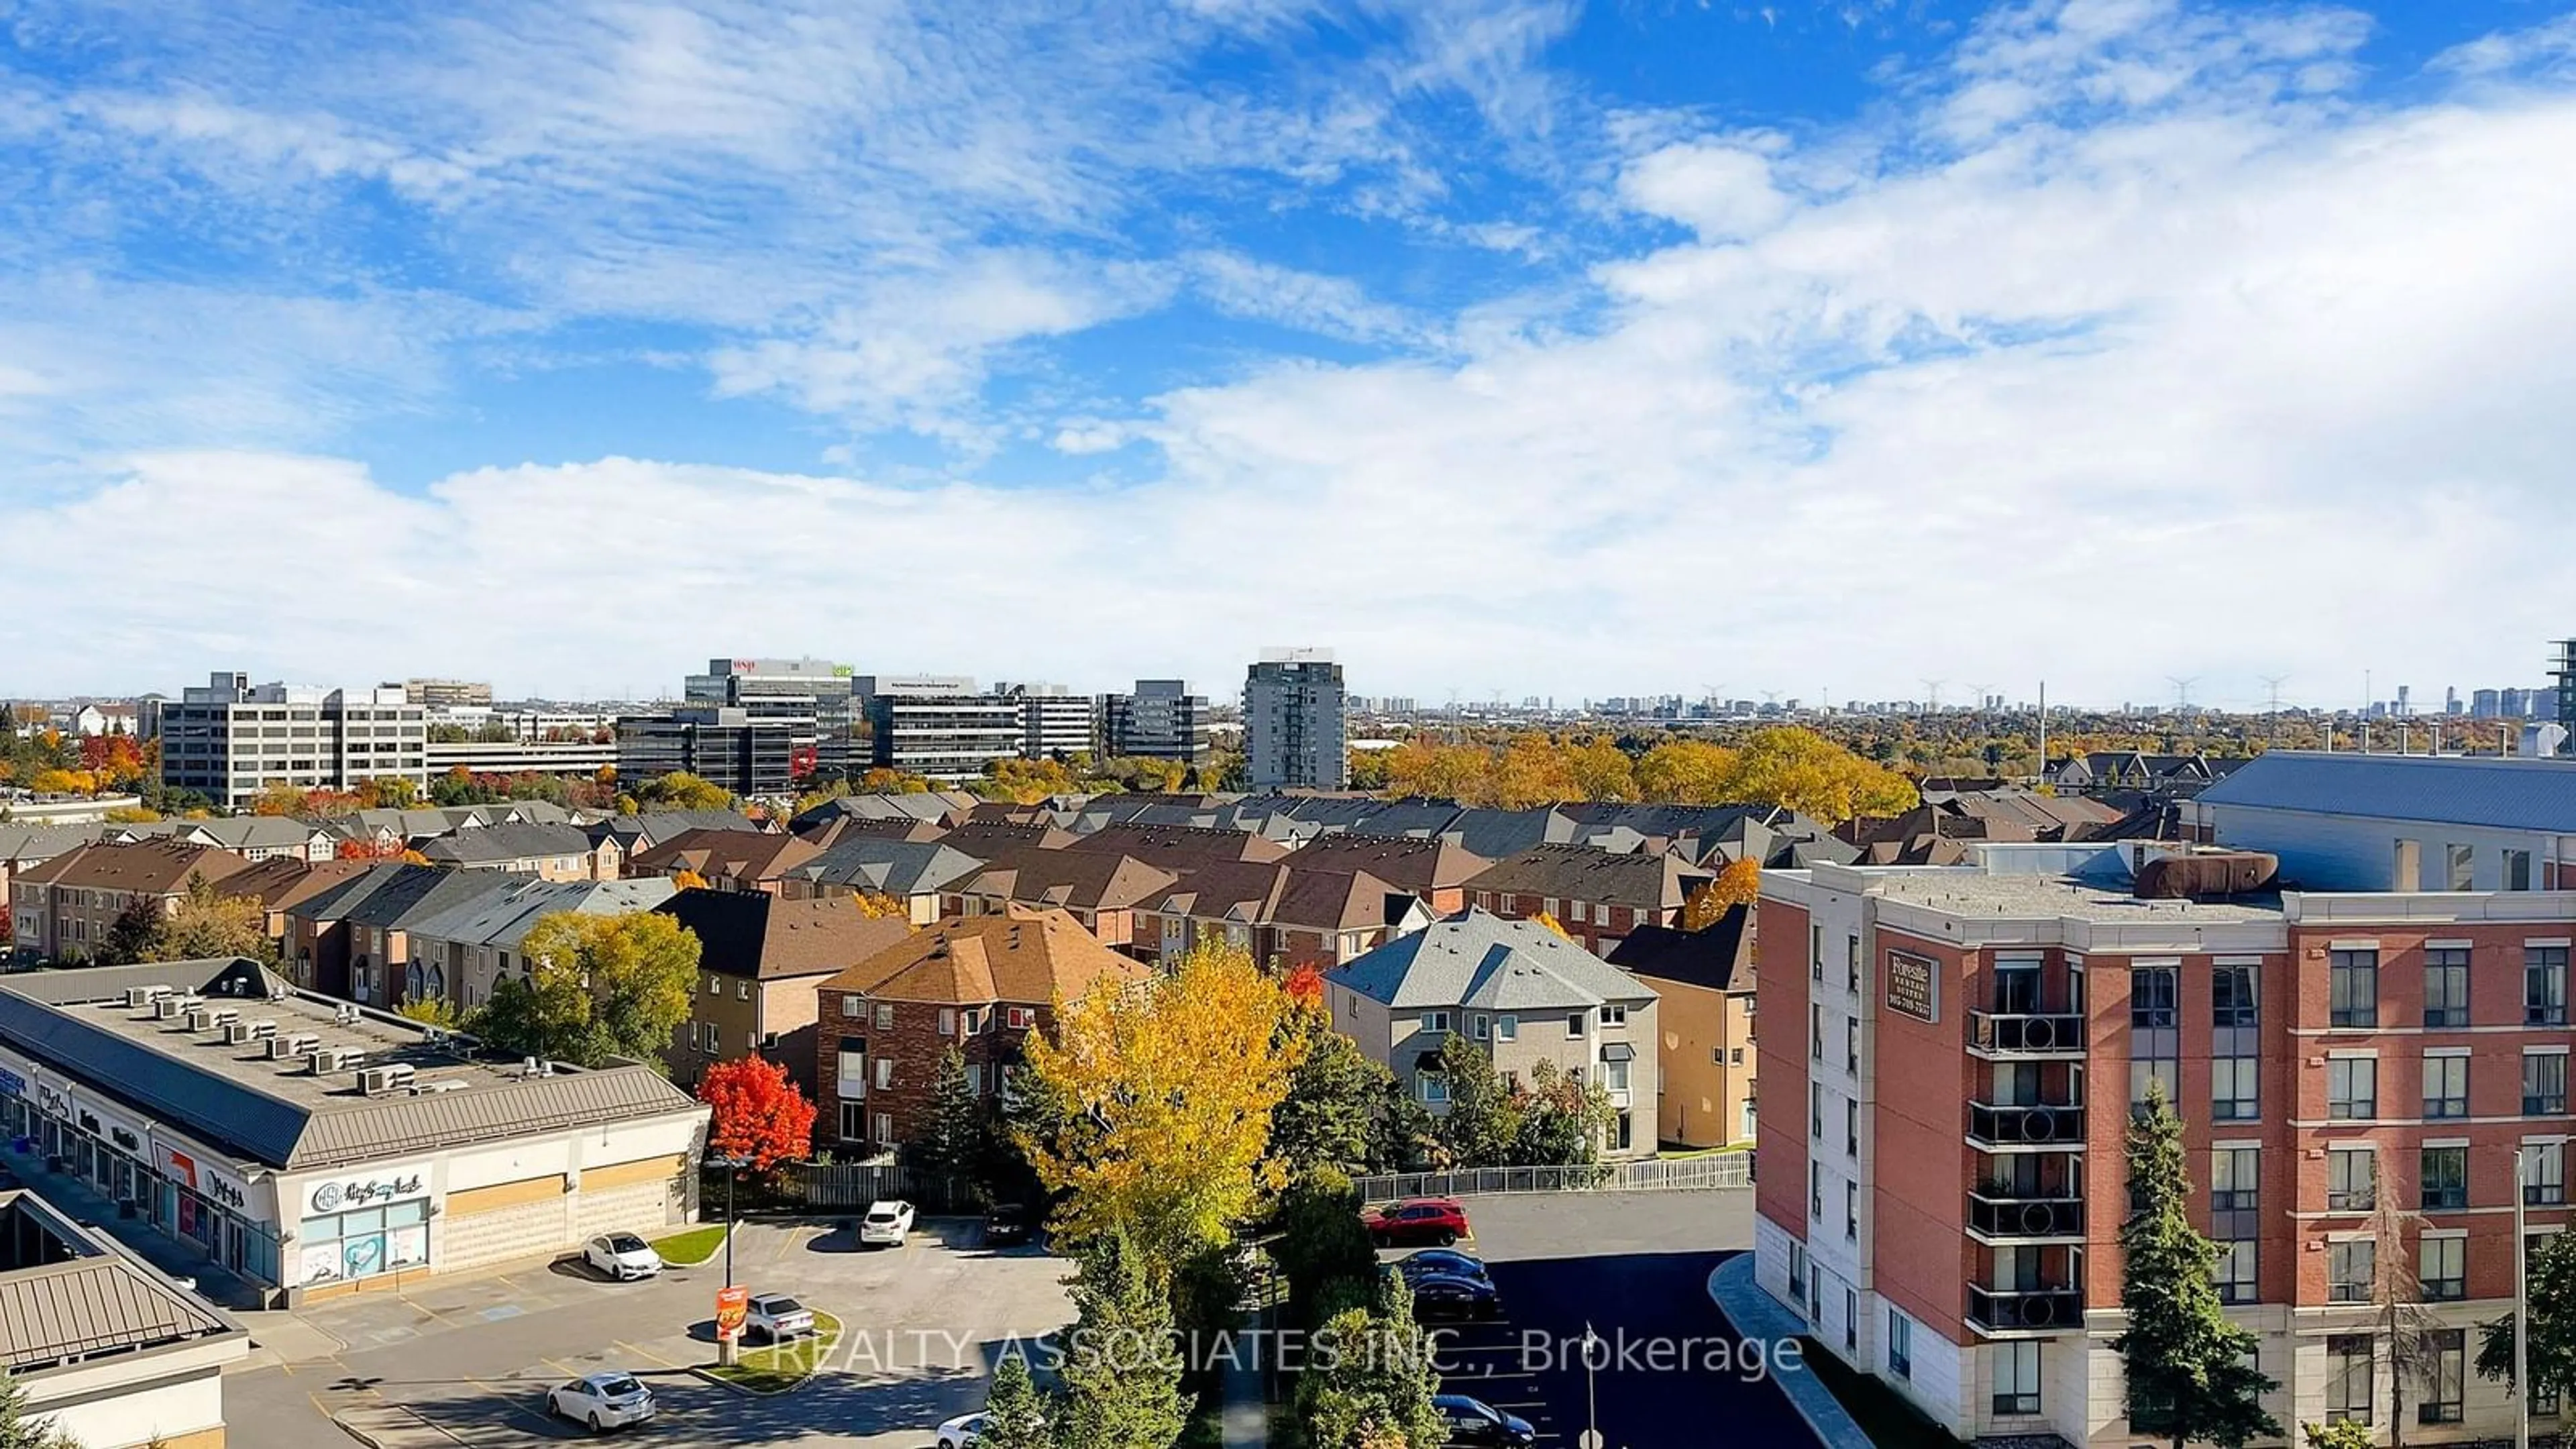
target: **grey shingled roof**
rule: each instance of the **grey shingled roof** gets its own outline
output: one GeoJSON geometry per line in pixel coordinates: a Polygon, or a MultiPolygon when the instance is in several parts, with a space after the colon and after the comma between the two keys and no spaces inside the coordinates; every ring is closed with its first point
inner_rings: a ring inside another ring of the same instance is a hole
{"type": "Polygon", "coordinates": [[[413,923],[406,929],[417,938],[482,946],[514,947],[546,915],[567,911],[589,915],[612,915],[649,910],[669,899],[678,889],[666,876],[604,882],[546,882],[512,875],[513,889],[473,899],[413,923]]]}
{"type": "Polygon", "coordinates": [[[909,841],[859,835],[845,837],[816,856],[788,870],[789,875],[817,883],[876,891],[898,896],[932,893],[981,869],[986,861],[940,842],[909,841]]]}
{"type": "Polygon", "coordinates": [[[0,1039],[128,1106],[250,1161],[284,1169],[332,1167],[454,1146],[694,1110],[691,1099],[641,1063],[522,1079],[501,1064],[428,1044],[426,1027],[369,1011],[358,1028],[336,1029],[331,1014],[346,1003],[299,991],[249,961],[195,961],[19,974],[0,979],[0,1039]],[[245,1014],[274,1018],[283,1034],[317,1032],[326,1042],[357,1033],[369,1048],[368,1064],[411,1059],[420,1072],[466,1080],[464,1091],[366,1098],[348,1074],[327,1079],[180,1031],[123,1006],[124,992],[137,985],[199,992],[212,1003],[239,1002],[245,1014]]]}
{"type": "Polygon", "coordinates": [[[1656,999],[1655,990],[1544,926],[1470,909],[1369,951],[1327,975],[1328,982],[1397,1009],[1456,1006],[1503,1010],[1566,1008],[1656,999]]]}
{"type": "Polygon", "coordinates": [[[420,850],[429,860],[465,863],[586,855],[595,848],[591,836],[579,827],[563,824],[505,823],[468,830],[427,843],[420,850]]]}
{"type": "Polygon", "coordinates": [[[2200,792],[2197,800],[2208,805],[2255,807],[2369,818],[2434,822],[2557,833],[2576,833],[2576,761],[2527,758],[2371,755],[2276,751],[2255,758],[2200,792]]]}

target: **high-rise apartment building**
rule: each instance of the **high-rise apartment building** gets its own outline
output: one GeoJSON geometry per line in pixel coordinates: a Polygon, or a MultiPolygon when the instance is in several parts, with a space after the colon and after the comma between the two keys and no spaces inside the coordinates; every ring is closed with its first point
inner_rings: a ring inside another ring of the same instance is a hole
{"type": "Polygon", "coordinates": [[[229,808],[245,805],[269,786],[286,785],[296,789],[346,791],[374,778],[401,778],[427,785],[425,709],[407,701],[405,687],[391,684],[352,691],[276,683],[254,686],[243,672],[216,672],[206,687],[187,687],[179,701],[160,704],[161,778],[165,786],[196,791],[229,808]]]}
{"type": "Polygon", "coordinates": [[[1026,713],[1020,700],[977,691],[974,680],[960,676],[859,676],[855,685],[871,730],[871,764],[942,781],[962,781],[982,775],[990,761],[1021,756],[1027,737],[1026,713]]]}
{"type": "MultiPolygon", "coordinates": [[[[2433,1327],[2427,1371],[2404,1387],[2407,1442],[2459,1442],[2511,1433],[2512,1391],[2473,1372],[2479,1326],[2511,1307],[2516,1198],[2539,1233],[2567,1226],[2566,981],[2576,899],[2550,890],[2281,893],[2146,900],[2130,870],[2174,848],[2129,844],[2091,847],[1981,845],[1979,865],[1938,869],[1829,866],[1766,873],[1759,910],[1761,1058],[1756,1260],[1758,1282],[1806,1318],[1824,1349],[1885,1382],[1954,1435],[2123,1448],[2160,1435],[2124,1418],[2118,1232],[2127,1207],[2123,1137],[2132,1110],[2159,1084],[2186,1125],[2194,1224],[2222,1247],[2215,1282],[2230,1319],[2256,1334],[2258,1369],[2281,1384],[2265,1405],[2283,1425],[2348,1418],[2383,1429],[2397,1411],[2377,1293],[2371,1216],[2382,1203],[2404,1210],[2403,1247],[2433,1327]]],[[[2534,1409],[2554,1429],[2565,1406],[2545,1398],[2534,1409]]]]}
{"type": "Polygon", "coordinates": [[[709,660],[708,672],[685,677],[684,702],[741,709],[753,721],[786,723],[792,735],[791,750],[812,752],[812,772],[835,778],[845,775],[856,758],[853,742],[857,717],[852,667],[810,657],[792,659],[722,658],[709,660]]]}
{"type": "Polygon", "coordinates": [[[1254,789],[1304,788],[1338,790],[1348,786],[1348,769],[1345,734],[1345,692],[1343,672],[1327,649],[1271,649],[1249,668],[1244,694],[1248,778],[1254,789]]]}
{"type": "Polygon", "coordinates": [[[1030,759],[1065,759],[1077,754],[1098,754],[1094,703],[1088,695],[1076,694],[1060,683],[996,683],[992,692],[1019,704],[1023,727],[1021,754],[1030,759]]]}
{"type": "Polygon", "coordinates": [[[1137,757],[1180,760],[1193,764],[1205,763],[1210,754],[1210,712],[1207,697],[1190,693],[1186,681],[1139,679],[1131,692],[1106,694],[1101,699],[1101,730],[1105,755],[1112,758],[1137,757]]]}

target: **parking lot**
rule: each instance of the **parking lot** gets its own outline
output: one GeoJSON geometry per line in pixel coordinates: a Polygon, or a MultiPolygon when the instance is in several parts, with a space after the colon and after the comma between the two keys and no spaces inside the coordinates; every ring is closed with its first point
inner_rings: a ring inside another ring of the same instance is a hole
{"type": "Polygon", "coordinates": [[[981,1407],[983,1373],[1008,1342],[1052,1331],[1070,1318],[1063,1263],[1034,1249],[985,1250],[972,1223],[928,1219],[902,1249],[860,1250],[840,1226],[746,1224],[736,1234],[736,1278],[759,1292],[785,1291],[842,1320],[845,1333],[824,1371],[793,1393],[752,1397],[691,1372],[713,1360],[713,1294],[724,1281],[723,1258],[644,1282],[612,1284],[571,1263],[323,1304],[296,1314],[287,1361],[227,1378],[227,1409],[236,1442],[291,1449],[345,1449],[353,1440],[332,1418],[341,1416],[389,1449],[462,1444],[493,1449],[586,1437],[580,1426],[547,1420],[542,1407],[547,1388],[604,1368],[636,1373],[662,1405],[658,1421],[626,1437],[641,1442],[922,1447],[940,1420],[981,1407]]]}
{"type": "Polygon", "coordinates": [[[1725,1425],[1725,1441],[1775,1446],[1812,1444],[1812,1434],[1708,1297],[1705,1281],[1716,1265],[1751,1245],[1751,1193],[1723,1190],[1622,1193],[1564,1193],[1467,1199],[1473,1236],[1457,1246],[1485,1260],[1500,1295],[1500,1319],[1450,1328],[1441,1335],[1442,1392],[1470,1395],[1530,1421],[1543,1449],[1574,1449],[1586,1428],[1597,1426],[1608,1449],[1657,1449],[1719,1442],[1713,1426],[1725,1425]],[[1587,1332],[1597,1337],[1593,1372],[1586,1373],[1582,1346],[1587,1332]]]}

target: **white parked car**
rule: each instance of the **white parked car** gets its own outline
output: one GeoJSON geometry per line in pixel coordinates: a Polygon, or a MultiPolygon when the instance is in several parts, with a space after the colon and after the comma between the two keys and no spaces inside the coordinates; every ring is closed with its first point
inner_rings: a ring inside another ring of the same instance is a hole
{"type": "Polygon", "coordinates": [[[901,1245],[914,1223],[915,1207],[905,1200],[880,1200],[871,1205],[859,1223],[857,1240],[863,1245],[901,1245]]]}
{"type": "Polygon", "coordinates": [[[816,1325],[813,1313],[792,1296],[783,1294],[752,1295],[747,1304],[746,1331],[749,1336],[763,1341],[776,1342],[814,1333],[816,1325]]]}
{"type": "Polygon", "coordinates": [[[980,1412],[948,1419],[937,1427],[937,1449],[966,1449],[976,1443],[988,1418],[987,1414],[980,1412]]]}
{"type": "Polygon", "coordinates": [[[654,1417],[656,1407],[650,1391],[629,1372],[614,1371],[591,1374],[551,1389],[546,1399],[549,1415],[584,1423],[593,1433],[645,1423],[654,1417]]]}
{"type": "Polygon", "coordinates": [[[591,1239],[585,1246],[584,1255],[588,1266],[619,1282],[657,1276],[665,1265],[654,1249],[640,1237],[631,1233],[613,1233],[591,1239]]]}

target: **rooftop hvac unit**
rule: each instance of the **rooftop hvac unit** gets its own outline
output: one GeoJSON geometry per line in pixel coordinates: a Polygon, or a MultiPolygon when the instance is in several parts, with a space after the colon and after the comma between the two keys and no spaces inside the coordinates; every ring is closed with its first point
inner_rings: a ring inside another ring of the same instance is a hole
{"type": "Polygon", "coordinates": [[[183,1010],[183,1004],[180,998],[172,996],[163,996],[152,1001],[155,1019],[167,1021],[179,1018],[183,1010]]]}
{"type": "Polygon", "coordinates": [[[311,1052],[318,1047],[318,1038],[308,1034],[298,1034],[286,1039],[285,1043],[288,1055],[303,1055],[311,1052]]]}
{"type": "Polygon", "coordinates": [[[254,1039],[254,1034],[249,1024],[237,1021],[225,1023],[223,1029],[224,1039],[227,1044],[237,1046],[246,1044],[254,1039]]]}
{"type": "Polygon", "coordinates": [[[213,1014],[203,1009],[196,1009],[188,1012],[186,1016],[186,1023],[189,1031],[202,1033],[211,1030],[214,1024],[213,1014]]]}
{"type": "Polygon", "coordinates": [[[209,1014],[215,1026],[228,1026],[240,1019],[240,1013],[236,1008],[214,1008],[209,1014]]]}
{"type": "Polygon", "coordinates": [[[317,1076],[329,1075],[340,1069],[340,1053],[334,1049],[317,1049],[307,1054],[306,1059],[310,1074],[317,1076]]]}
{"type": "Polygon", "coordinates": [[[160,986],[143,986],[130,988],[126,991],[126,1004],[129,1009],[139,1009],[153,1005],[168,994],[168,988],[160,986]]]}
{"type": "Polygon", "coordinates": [[[272,1037],[265,1042],[265,1057],[270,1060],[287,1060],[304,1054],[299,1048],[298,1040],[272,1037]]]}
{"type": "Polygon", "coordinates": [[[386,1094],[394,1090],[395,1084],[391,1068],[376,1068],[361,1071],[357,1074],[359,1087],[363,1094],[372,1097],[386,1094]]]}
{"type": "Polygon", "coordinates": [[[278,1035],[278,1023],[272,1019],[261,1019],[248,1022],[248,1028],[253,1038],[262,1040],[273,1039],[278,1035]]]}

